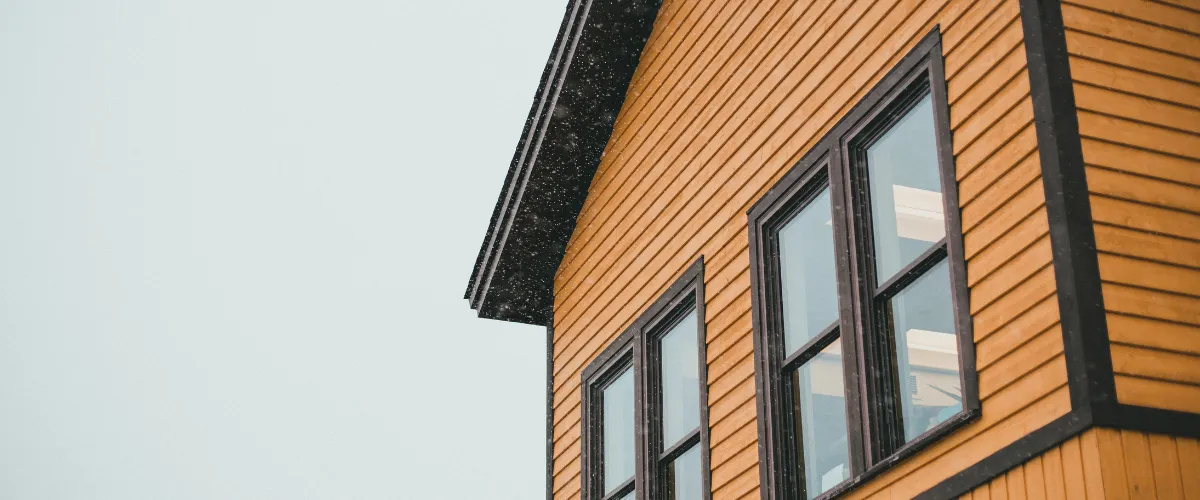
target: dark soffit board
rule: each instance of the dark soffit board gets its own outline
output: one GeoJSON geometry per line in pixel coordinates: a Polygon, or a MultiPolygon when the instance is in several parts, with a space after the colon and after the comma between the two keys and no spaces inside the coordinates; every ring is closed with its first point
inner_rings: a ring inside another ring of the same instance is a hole
{"type": "Polygon", "coordinates": [[[571,0],[537,91],[479,253],[465,296],[480,317],[541,325],[548,324],[551,317],[553,280],[579,213],[659,9],[660,0],[571,0]]]}

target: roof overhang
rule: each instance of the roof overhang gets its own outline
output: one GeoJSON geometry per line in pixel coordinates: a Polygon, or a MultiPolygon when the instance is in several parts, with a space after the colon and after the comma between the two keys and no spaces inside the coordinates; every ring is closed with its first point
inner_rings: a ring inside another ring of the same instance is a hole
{"type": "Polygon", "coordinates": [[[541,325],[549,324],[552,316],[553,280],[591,183],[659,9],[660,0],[570,0],[553,50],[547,63],[472,274],[465,296],[480,317],[541,325]]]}

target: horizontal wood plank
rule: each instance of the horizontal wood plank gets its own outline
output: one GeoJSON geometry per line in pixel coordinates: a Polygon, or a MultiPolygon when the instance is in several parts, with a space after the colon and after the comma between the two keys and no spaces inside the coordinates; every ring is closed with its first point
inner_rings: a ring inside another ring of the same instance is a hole
{"type": "Polygon", "coordinates": [[[1117,397],[1120,402],[1137,406],[1153,407],[1193,413],[1200,413],[1200,386],[1149,379],[1118,374],[1115,379],[1117,397]]]}
{"type": "Polygon", "coordinates": [[[1143,346],[1164,351],[1176,352],[1200,356],[1200,326],[1175,323],[1143,317],[1132,316],[1109,312],[1107,318],[1110,341],[1115,344],[1122,344],[1134,346],[1143,346]]]}

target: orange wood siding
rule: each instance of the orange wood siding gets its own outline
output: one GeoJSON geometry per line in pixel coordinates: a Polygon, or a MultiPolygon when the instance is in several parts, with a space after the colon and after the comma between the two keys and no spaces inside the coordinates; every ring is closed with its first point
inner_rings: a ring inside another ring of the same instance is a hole
{"type": "Polygon", "coordinates": [[[667,0],[662,8],[558,272],[554,288],[554,494],[557,499],[578,498],[580,486],[580,387],[582,370],[700,255],[705,257],[707,345],[713,491],[716,499],[758,498],[759,479],[746,210],[804,154],[932,28],[941,25],[963,220],[983,416],[852,492],[851,497],[909,498],[1069,411],[1062,343],[1020,17],[1017,0],[667,0]]]}
{"type": "Polygon", "coordinates": [[[1071,439],[1033,459],[1008,471],[960,498],[967,500],[1095,500],[1103,498],[1102,478],[1099,465],[1099,459],[1094,450],[1094,436],[1089,437],[1090,433],[1071,439]]]}
{"type": "Polygon", "coordinates": [[[1195,473],[1200,470],[1200,440],[1123,430],[1098,429],[1088,434],[1094,434],[1102,474],[1105,499],[1200,499],[1200,476],[1195,473]]]}
{"type": "Polygon", "coordinates": [[[1160,3],[1137,0],[1073,0],[1062,7],[1089,186],[1119,402],[1200,413],[1200,12],[1194,2],[1160,3]]]}
{"type": "Polygon", "coordinates": [[[1071,439],[961,497],[967,500],[1039,500],[1043,499],[1094,500],[1136,500],[1141,499],[1200,500],[1200,477],[1194,471],[1200,470],[1200,440],[1139,432],[1097,428],[1071,439]]]}

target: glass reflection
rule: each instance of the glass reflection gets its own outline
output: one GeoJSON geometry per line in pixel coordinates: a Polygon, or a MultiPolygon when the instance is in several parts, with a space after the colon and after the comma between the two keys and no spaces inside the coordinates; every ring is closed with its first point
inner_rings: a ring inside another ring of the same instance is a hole
{"type": "Polygon", "coordinates": [[[603,390],[602,428],[603,441],[602,446],[604,486],[605,495],[609,493],[634,476],[635,449],[634,422],[634,385],[632,369],[627,369],[603,390]]]}
{"type": "Polygon", "coordinates": [[[811,499],[850,478],[850,470],[841,342],[839,338],[792,374],[794,412],[797,427],[796,434],[801,437],[803,470],[806,484],[807,498],[811,499]]]}
{"type": "Polygon", "coordinates": [[[678,457],[667,467],[664,480],[664,491],[666,500],[702,500],[701,492],[702,484],[699,446],[693,446],[692,448],[678,457]]]}
{"type": "Polygon", "coordinates": [[[885,282],[946,235],[931,96],[926,96],[904,117],[867,149],[868,170],[876,260],[876,285],[885,282]]]}
{"type": "Polygon", "coordinates": [[[931,428],[957,414],[962,408],[957,341],[955,331],[948,262],[942,262],[888,302],[888,311],[894,331],[904,425],[906,441],[910,441],[931,428]]]}
{"type": "Polygon", "coordinates": [[[698,326],[694,308],[660,340],[662,401],[663,449],[669,448],[699,426],[700,383],[699,379],[698,326]]]}
{"type": "Polygon", "coordinates": [[[835,322],[838,316],[837,289],[831,214],[830,195],[827,188],[778,231],[780,261],[785,351],[790,355],[835,322]]]}

